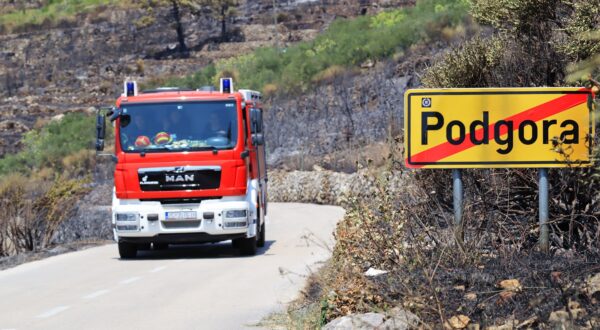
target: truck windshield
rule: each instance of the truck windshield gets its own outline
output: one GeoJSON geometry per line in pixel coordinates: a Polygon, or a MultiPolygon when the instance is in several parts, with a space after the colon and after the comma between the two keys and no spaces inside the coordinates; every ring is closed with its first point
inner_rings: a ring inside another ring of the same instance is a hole
{"type": "Polygon", "coordinates": [[[120,140],[122,148],[125,152],[177,151],[196,150],[230,149],[236,146],[237,138],[237,114],[235,101],[205,101],[199,102],[162,103],[152,104],[127,104],[121,106],[120,129],[120,140]]]}

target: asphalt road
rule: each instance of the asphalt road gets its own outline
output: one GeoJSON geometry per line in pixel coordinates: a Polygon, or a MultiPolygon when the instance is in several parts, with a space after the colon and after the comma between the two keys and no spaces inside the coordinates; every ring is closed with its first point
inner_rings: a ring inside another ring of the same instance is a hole
{"type": "Polygon", "coordinates": [[[336,222],[342,218],[343,210],[337,207],[300,204],[270,204],[267,226],[267,245],[254,257],[242,257],[226,242],[216,244],[173,247],[165,251],[143,251],[137,260],[122,261],[118,257],[117,248],[114,244],[66,254],[26,264],[0,272],[0,329],[228,329],[253,328],[264,317],[273,312],[284,308],[284,304],[296,297],[304,285],[307,274],[329,256],[336,222]]]}

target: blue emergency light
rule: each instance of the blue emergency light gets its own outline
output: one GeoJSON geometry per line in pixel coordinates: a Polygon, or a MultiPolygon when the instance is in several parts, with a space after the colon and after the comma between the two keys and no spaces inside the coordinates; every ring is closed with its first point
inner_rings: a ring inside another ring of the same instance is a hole
{"type": "Polygon", "coordinates": [[[124,95],[127,96],[137,96],[138,91],[137,90],[137,84],[135,81],[131,81],[127,80],[124,83],[124,95]]]}
{"type": "Polygon", "coordinates": [[[233,85],[232,78],[221,78],[220,81],[220,92],[223,93],[231,93],[233,90],[233,85]]]}

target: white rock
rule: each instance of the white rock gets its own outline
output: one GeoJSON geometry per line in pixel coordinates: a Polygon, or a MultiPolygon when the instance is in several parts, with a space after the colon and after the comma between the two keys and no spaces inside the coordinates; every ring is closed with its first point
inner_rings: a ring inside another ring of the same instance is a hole
{"type": "Polygon", "coordinates": [[[364,314],[357,314],[349,315],[337,318],[333,320],[323,327],[322,329],[327,330],[342,330],[365,329],[374,329],[380,327],[384,322],[385,317],[383,314],[375,313],[368,313],[364,314]]]}
{"type": "Polygon", "coordinates": [[[51,118],[51,120],[53,123],[54,121],[59,122],[63,119],[65,115],[63,114],[59,114],[54,116],[51,118]]]}
{"type": "Polygon", "coordinates": [[[376,269],[371,267],[363,274],[366,276],[372,277],[377,276],[388,273],[388,271],[376,269]]]}
{"type": "Polygon", "coordinates": [[[598,273],[593,276],[591,276],[587,281],[586,280],[589,293],[591,295],[595,294],[595,293],[600,291],[600,273],[598,273]]]}
{"type": "Polygon", "coordinates": [[[415,328],[420,324],[420,319],[414,314],[399,307],[395,307],[387,313],[389,317],[385,322],[379,329],[392,330],[406,330],[415,328]]]}

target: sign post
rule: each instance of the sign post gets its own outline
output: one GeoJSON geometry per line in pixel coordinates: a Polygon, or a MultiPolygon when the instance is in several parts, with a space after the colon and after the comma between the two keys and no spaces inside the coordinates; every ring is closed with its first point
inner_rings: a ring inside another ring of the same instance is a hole
{"type": "Polygon", "coordinates": [[[539,216],[540,234],[539,243],[541,251],[545,253],[549,253],[549,234],[548,221],[549,215],[548,198],[549,192],[548,175],[548,171],[545,167],[539,170],[539,216]]]}
{"type": "Polygon", "coordinates": [[[463,209],[463,189],[460,170],[467,168],[539,168],[539,197],[540,247],[543,252],[549,251],[548,234],[548,168],[592,166],[591,154],[594,131],[593,114],[588,107],[588,100],[593,97],[591,90],[583,88],[466,88],[462,89],[415,89],[405,92],[405,159],[407,167],[421,169],[453,169],[454,220],[456,240],[462,243],[464,236],[462,213],[463,209]]]}
{"type": "Polygon", "coordinates": [[[452,169],[453,183],[453,201],[454,215],[455,237],[457,241],[461,246],[464,241],[464,229],[462,216],[463,210],[463,187],[461,171],[460,169],[452,169]]]}

